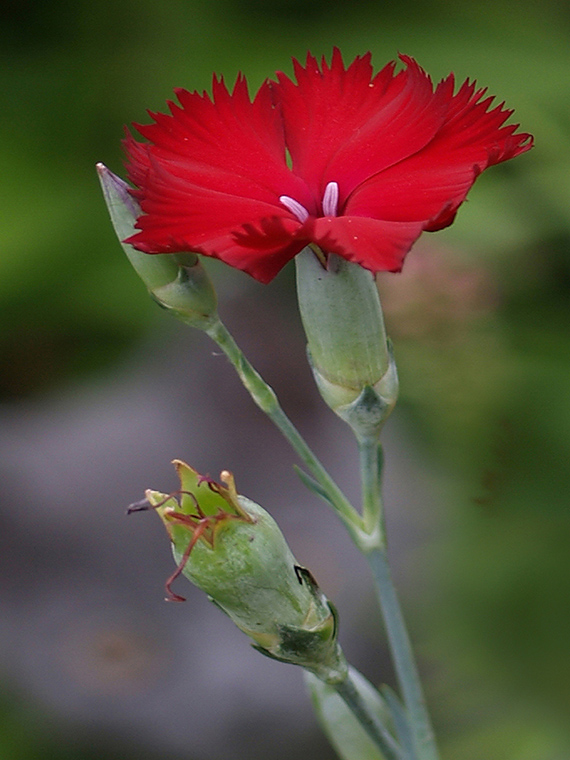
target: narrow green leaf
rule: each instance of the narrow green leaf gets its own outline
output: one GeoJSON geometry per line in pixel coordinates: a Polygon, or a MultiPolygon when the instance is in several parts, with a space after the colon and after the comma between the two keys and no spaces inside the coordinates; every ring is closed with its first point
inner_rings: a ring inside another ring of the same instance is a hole
{"type": "Polygon", "coordinates": [[[305,486],[311,491],[334,507],[325,490],[321,486],[320,484],[297,465],[293,465],[295,471],[305,486]]]}
{"type": "Polygon", "coordinates": [[[405,709],[396,693],[388,685],[382,685],[379,690],[384,697],[389,708],[392,716],[398,740],[404,752],[404,756],[410,760],[418,760],[414,746],[412,732],[409,723],[409,719],[405,709]]]}

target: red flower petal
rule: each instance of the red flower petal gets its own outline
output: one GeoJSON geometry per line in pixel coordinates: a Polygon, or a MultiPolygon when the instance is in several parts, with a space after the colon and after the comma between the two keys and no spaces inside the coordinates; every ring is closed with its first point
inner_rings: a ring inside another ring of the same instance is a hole
{"type": "MultiPolygon", "coordinates": [[[[489,111],[493,98],[482,99],[486,91],[475,89],[476,85],[467,81],[449,101],[445,122],[431,141],[419,152],[364,182],[348,200],[345,213],[396,221],[427,221],[426,230],[440,229],[452,222],[458,207],[463,201],[478,175],[488,166],[516,156],[532,147],[532,137],[527,134],[513,134],[518,125],[501,126],[512,113],[500,105],[489,111]]],[[[438,85],[440,91],[453,90],[453,75],[438,85]]]]}
{"type": "MultiPolygon", "coordinates": [[[[171,115],[153,114],[155,124],[137,127],[151,144],[140,144],[132,138],[126,139],[129,179],[139,188],[134,191],[144,213],[136,224],[141,231],[127,241],[149,254],[192,250],[219,257],[235,266],[235,231],[241,229],[244,223],[256,224],[269,217],[283,216],[291,223],[292,215],[279,201],[279,196],[285,194],[298,198],[301,203],[311,206],[311,198],[304,182],[289,171],[286,162],[282,125],[278,112],[273,108],[268,85],[263,85],[252,103],[249,98],[245,80],[240,76],[231,95],[222,81],[214,79],[213,98],[182,90],[176,91],[182,107],[170,103],[171,115]]],[[[266,237],[266,254],[271,256],[277,242],[266,237]]],[[[255,250],[251,255],[260,257],[263,251],[255,250]]]]}
{"type": "Polygon", "coordinates": [[[423,230],[423,222],[402,222],[386,221],[356,216],[343,216],[341,217],[327,217],[310,220],[305,225],[311,240],[327,252],[335,253],[372,271],[400,271],[406,254],[423,230]]]}
{"type": "Polygon", "coordinates": [[[258,225],[246,224],[240,229],[217,240],[212,238],[206,247],[197,246],[196,252],[214,256],[237,268],[247,272],[262,283],[269,283],[287,262],[304,248],[308,241],[302,237],[297,237],[301,224],[287,215],[283,217],[269,217],[261,220],[258,225]]]}
{"type": "Polygon", "coordinates": [[[374,271],[400,269],[407,251],[423,230],[436,230],[450,224],[478,174],[490,165],[512,158],[532,147],[531,135],[515,133],[518,125],[503,124],[512,113],[500,105],[491,109],[492,99],[467,80],[455,94],[452,74],[434,89],[430,79],[413,59],[401,55],[405,68],[397,74],[392,62],[373,77],[369,53],[345,67],[340,52],[335,48],[330,65],[309,55],[304,66],[294,60],[296,82],[279,72],[277,82],[263,84],[252,103],[241,74],[230,94],[222,80],[213,79],[213,97],[177,90],[180,105],[169,104],[171,114],[151,114],[155,123],[137,128],[150,143],[141,143],[127,135],[128,173],[143,212],[136,225],[140,231],[126,241],[148,253],[192,251],[216,257],[266,283],[307,244],[312,242],[374,271]],[[292,168],[287,167],[286,150],[291,156],[292,168]]]}
{"type": "Polygon", "coordinates": [[[292,158],[294,172],[303,177],[317,199],[321,198],[328,181],[336,181],[339,185],[341,205],[355,187],[369,177],[417,152],[431,140],[443,123],[448,107],[448,95],[440,90],[434,94],[431,80],[412,58],[401,56],[407,68],[394,76],[395,62],[389,63],[373,78],[369,54],[357,58],[346,70],[339,51],[335,48],[330,67],[323,58],[320,68],[315,58],[308,54],[305,68],[293,61],[297,84],[282,73],[278,74],[278,83],[273,84],[274,98],[281,105],[285,126],[285,139],[292,158]]]}

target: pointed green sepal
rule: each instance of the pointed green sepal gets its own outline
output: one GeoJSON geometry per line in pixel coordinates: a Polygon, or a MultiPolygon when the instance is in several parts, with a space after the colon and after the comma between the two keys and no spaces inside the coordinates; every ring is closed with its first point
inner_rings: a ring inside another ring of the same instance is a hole
{"type": "Polygon", "coordinates": [[[97,169],[105,200],[115,232],[124,251],[133,267],[144,283],[152,296],[162,307],[171,311],[184,321],[200,329],[205,329],[217,320],[217,300],[214,288],[197,255],[192,253],[182,254],[149,254],[140,252],[124,241],[136,232],[136,220],[141,214],[141,210],[136,200],[130,193],[129,185],[99,162],[97,169]]]}

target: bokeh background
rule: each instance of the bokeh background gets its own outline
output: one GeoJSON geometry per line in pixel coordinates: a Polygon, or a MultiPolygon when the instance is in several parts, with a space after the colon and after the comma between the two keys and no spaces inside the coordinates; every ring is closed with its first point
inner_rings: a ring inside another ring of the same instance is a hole
{"type": "MultiPolygon", "coordinates": [[[[145,109],[162,109],[174,86],[208,89],[214,70],[231,82],[241,69],[253,87],[308,49],[319,56],[338,44],[347,60],[370,49],[377,68],[403,51],[417,58],[436,80],[454,70],[459,80],[472,76],[516,109],[516,120],[537,137],[534,151],[481,177],[451,229],[424,238],[409,256],[403,275],[384,275],[379,281],[401,376],[401,404],[386,429],[388,514],[393,560],[445,760],[567,760],[570,755],[570,347],[570,8],[557,0],[482,3],[421,0],[405,4],[367,0],[113,0],[7,0],[0,25],[1,153],[0,346],[0,756],[2,760],[181,759],[333,758],[313,718],[299,671],[259,657],[224,617],[186,583],[187,605],[163,604],[163,582],[172,569],[167,541],[153,515],[124,516],[124,507],[149,487],[167,491],[176,486],[169,460],[179,456],[213,477],[224,467],[234,471],[241,491],[268,507],[277,517],[300,561],[309,566],[340,609],[343,644],[351,660],[373,680],[393,682],[364,566],[331,514],[303,490],[292,470],[294,456],[248,399],[226,362],[202,336],[178,324],[149,300],[114,239],[93,168],[99,160],[120,174],[122,124],[147,120],[145,109]]],[[[348,432],[324,410],[307,369],[290,267],[266,288],[216,262],[206,262],[219,290],[222,315],[250,356],[280,394],[285,407],[353,497],[358,498],[354,448],[348,432]]]]}

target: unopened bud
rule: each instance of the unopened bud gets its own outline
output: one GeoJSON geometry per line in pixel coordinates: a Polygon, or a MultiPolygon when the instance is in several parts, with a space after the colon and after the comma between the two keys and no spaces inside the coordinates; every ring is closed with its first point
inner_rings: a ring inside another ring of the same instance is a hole
{"type": "Polygon", "coordinates": [[[142,212],[136,200],[130,193],[128,184],[99,162],[97,169],[105,200],[115,232],[131,264],[146,286],[154,299],[163,307],[172,311],[184,321],[198,328],[205,329],[217,319],[217,298],[212,284],[197,255],[192,253],[184,254],[150,254],[142,253],[123,241],[136,233],[135,222],[142,212]]]}
{"type": "Polygon", "coordinates": [[[166,584],[170,599],[182,599],[170,590],[170,585],[179,574],[183,574],[210,597],[254,643],[255,648],[271,658],[302,666],[331,683],[343,680],[346,674],[346,664],[337,641],[337,620],[335,610],[318,587],[310,572],[297,563],[275,521],[262,507],[237,493],[232,474],[226,471],[220,473],[221,484],[203,477],[183,462],[176,460],[175,464],[181,481],[181,489],[175,496],[147,490],[146,498],[164,522],[172,543],[174,557],[179,567],[166,584]]]}

